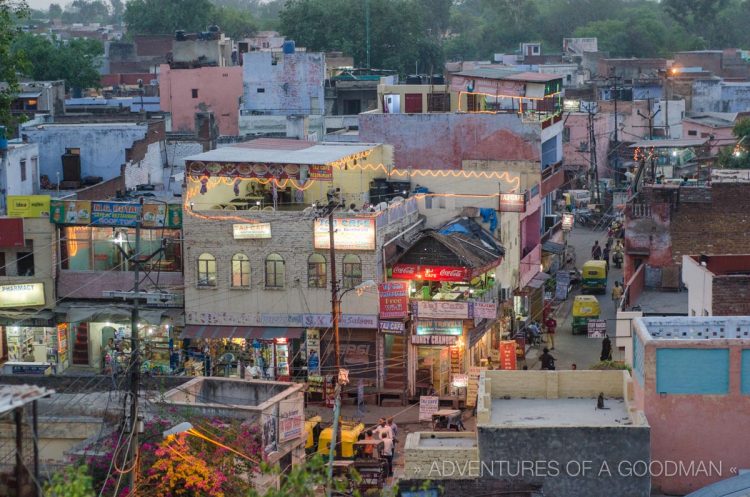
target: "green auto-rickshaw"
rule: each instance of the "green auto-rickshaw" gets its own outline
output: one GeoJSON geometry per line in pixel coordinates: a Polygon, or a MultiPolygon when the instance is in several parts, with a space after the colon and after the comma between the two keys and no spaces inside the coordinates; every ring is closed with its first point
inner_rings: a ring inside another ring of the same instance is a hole
{"type": "Polygon", "coordinates": [[[582,293],[598,293],[605,294],[607,289],[607,265],[606,261],[600,260],[589,260],[582,266],[582,293]]]}
{"type": "Polygon", "coordinates": [[[577,295],[574,300],[572,310],[572,315],[573,319],[572,324],[572,335],[581,332],[586,333],[588,329],[588,323],[589,319],[598,319],[600,315],[600,307],[598,299],[596,297],[588,295],[577,295]]]}

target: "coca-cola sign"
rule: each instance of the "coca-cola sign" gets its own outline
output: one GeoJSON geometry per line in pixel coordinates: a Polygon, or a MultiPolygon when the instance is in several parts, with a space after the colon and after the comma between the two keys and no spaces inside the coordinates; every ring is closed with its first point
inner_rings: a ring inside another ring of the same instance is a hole
{"type": "Polygon", "coordinates": [[[392,277],[396,279],[422,280],[429,281],[468,282],[471,278],[471,272],[470,268],[449,266],[439,266],[408,264],[395,264],[392,269],[392,277]]]}

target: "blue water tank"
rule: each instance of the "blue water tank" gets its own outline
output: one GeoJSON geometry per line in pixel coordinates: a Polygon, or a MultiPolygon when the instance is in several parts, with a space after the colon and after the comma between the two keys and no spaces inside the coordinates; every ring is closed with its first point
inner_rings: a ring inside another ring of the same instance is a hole
{"type": "Polygon", "coordinates": [[[0,127],[0,151],[4,151],[8,149],[8,144],[5,133],[5,127],[1,126],[0,127]]]}
{"type": "Polygon", "coordinates": [[[292,40],[285,40],[282,46],[282,50],[284,54],[294,54],[295,52],[295,42],[292,40]]]}

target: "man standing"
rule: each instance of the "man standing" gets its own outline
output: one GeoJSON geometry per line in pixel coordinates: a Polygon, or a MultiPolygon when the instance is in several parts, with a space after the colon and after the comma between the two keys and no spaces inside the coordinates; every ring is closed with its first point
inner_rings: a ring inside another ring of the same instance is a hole
{"type": "Polygon", "coordinates": [[[606,262],[606,269],[608,273],[609,271],[609,264],[610,250],[610,246],[608,243],[603,250],[602,253],[602,257],[605,262],[606,262]]]}
{"type": "Polygon", "coordinates": [[[611,342],[607,334],[605,336],[602,343],[602,348],[600,356],[600,361],[612,361],[612,353],[611,342]]]}
{"type": "Polygon", "coordinates": [[[551,350],[555,350],[555,336],[557,323],[553,316],[550,314],[545,322],[545,325],[547,329],[547,342],[551,350]]]}
{"type": "Polygon", "coordinates": [[[387,462],[388,468],[388,476],[391,477],[393,476],[393,439],[389,438],[387,432],[383,431],[380,435],[383,442],[384,443],[383,454],[387,462]]]}
{"type": "Polygon", "coordinates": [[[592,247],[591,252],[591,257],[595,260],[600,260],[602,255],[602,249],[597,239],[592,247]]]}

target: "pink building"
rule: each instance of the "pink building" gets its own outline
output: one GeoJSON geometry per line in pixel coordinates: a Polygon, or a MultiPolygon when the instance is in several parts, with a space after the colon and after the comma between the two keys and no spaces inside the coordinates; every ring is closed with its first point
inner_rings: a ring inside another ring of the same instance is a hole
{"type": "Polygon", "coordinates": [[[683,495],[712,483],[736,475],[736,471],[750,468],[750,435],[745,428],[750,422],[750,317],[652,317],[633,320],[633,356],[634,396],[636,408],[644,411],[651,428],[651,464],[652,488],[661,493],[683,495]]]}
{"type": "Polygon", "coordinates": [[[718,154],[720,149],[728,146],[732,146],[736,143],[736,138],[733,133],[733,128],[740,114],[734,113],[705,112],[686,117],[683,121],[683,136],[686,138],[713,138],[710,143],[712,155],[718,154]]]}
{"type": "Polygon", "coordinates": [[[218,67],[202,67],[186,69],[172,69],[168,64],[160,65],[160,82],[161,110],[171,113],[174,131],[195,132],[195,112],[213,112],[219,128],[219,134],[223,136],[239,136],[239,103],[243,91],[242,66],[218,67]]]}
{"type": "MultiPolygon", "coordinates": [[[[590,170],[591,164],[589,126],[587,113],[571,113],[566,117],[563,135],[563,161],[566,166],[575,166],[579,172],[590,170]]],[[[596,113],[593,124],[596,141],[596,153],[599,177],[604,178],[612,177],[608,163],[609,141],[613,133],[613,114],[607,113],[596,113]]]]}

